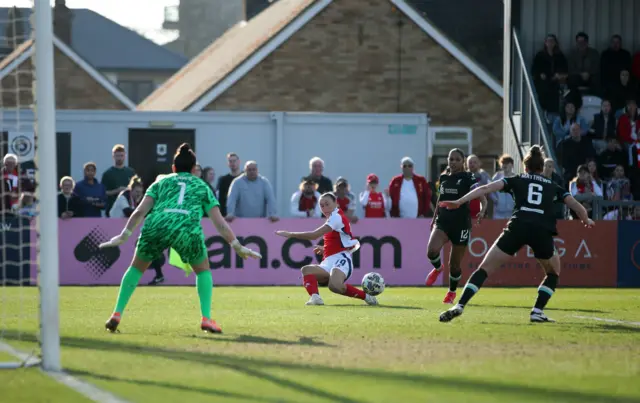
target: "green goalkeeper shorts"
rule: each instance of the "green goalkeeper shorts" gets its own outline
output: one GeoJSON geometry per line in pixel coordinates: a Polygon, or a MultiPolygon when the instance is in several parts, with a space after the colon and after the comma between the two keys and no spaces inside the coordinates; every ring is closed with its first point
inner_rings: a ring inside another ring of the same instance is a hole
{"type": "Polygon", "coordinates": [[[199,222],[176,223],[161,214],[156,216],[147,218],[141,232],[136,249],[136,255],[140,258],[146,261],[152,261],[160,257],[165,250],[171,247],[179,254],[183,262],[193,265],[201,263],[207,256],[207,252],[204,235],[201,226],[199,222]]]}

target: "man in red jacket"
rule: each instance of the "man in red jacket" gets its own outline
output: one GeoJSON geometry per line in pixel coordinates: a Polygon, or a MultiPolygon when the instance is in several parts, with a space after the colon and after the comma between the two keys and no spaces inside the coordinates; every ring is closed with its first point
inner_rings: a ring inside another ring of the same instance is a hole
{"type": "Polygon", "coordinates": [[[409,157],[405,157],[401,160],[402,174],[397,176],[393,177],[389,185],[389,195],[391,199],[391,209],[390,213],[391,217],[412,218],[421,217],[428,217],[433,210],[431,202],[431,189],[425,178],[414,173],[414,161],[409,157]]]}

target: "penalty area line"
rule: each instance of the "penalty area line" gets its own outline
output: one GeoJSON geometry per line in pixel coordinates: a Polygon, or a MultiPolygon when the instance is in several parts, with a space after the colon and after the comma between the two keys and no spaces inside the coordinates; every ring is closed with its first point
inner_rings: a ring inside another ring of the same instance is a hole
{"type": "Polygon", "coordinates": [[[605,322],[630,325],[635,326],[640,326],[640,322],[625,321],[621,320],[602,318],[596,317],[580,316],[574,315],[573,318],[587,319],[604,322],[605,322]]]}
{"type": "MultiPolygon", "coordinates": [[[[41,370],[41,372],[56,381],[66,386],[84,396],[94,402],[99,403],[128,403],[128,402],[114,395],[91,384],[62,371],[60,372],[52,372],[41,370]]],[[[41,361],[29,354],[24,353],[1,341],[0,342],[0,351],[1,351],[13,356],[21,362],[9,363],[6,367],[0,364],[0,368],[9,368],[16,369],[24,367],[32,367],[41,365],[41,361]]]]}

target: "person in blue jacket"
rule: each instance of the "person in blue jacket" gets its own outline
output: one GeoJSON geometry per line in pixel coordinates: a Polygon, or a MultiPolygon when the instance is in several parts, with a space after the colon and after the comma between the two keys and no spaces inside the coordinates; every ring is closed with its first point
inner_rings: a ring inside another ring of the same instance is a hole
{"type": "Polygon", "coordinates": [[[82,202],[83,208],[83,217],[102,217],[102,212],[105,208],[107,199],[105,186],[96,179],[96,174],[97,168],[95,162],[88,162],[83,166],[84,172],[84,179],[78,182],[75,188],[75,192],[82,202]]]}

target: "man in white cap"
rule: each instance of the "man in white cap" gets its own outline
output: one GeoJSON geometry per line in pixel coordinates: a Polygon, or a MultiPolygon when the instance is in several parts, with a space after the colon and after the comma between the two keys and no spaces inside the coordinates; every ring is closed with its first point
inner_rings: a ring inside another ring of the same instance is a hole
{"type": "Polygon", "coordinates": [[[389,185],[389,195],[391,199],[391,209],[390,213],[391,217],[410,218],[427,217],[433,209],[431,202],[431,189],[424,177],[419,175],[414,172],[414,161],[409,156],[402,158],[401,162],[402,174],[393,177],[389,185]]]}

